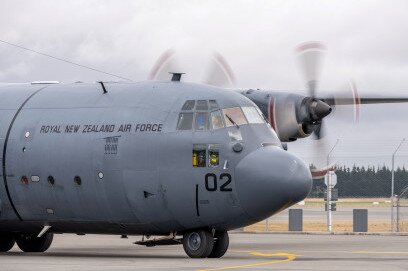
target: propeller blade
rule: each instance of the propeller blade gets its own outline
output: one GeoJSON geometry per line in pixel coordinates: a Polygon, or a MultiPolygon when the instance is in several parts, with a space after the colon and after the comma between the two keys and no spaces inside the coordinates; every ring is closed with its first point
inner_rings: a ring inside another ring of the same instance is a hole
{"type": "MultiPolygon", "coordinates": [[[[358,122],[360,117],[360,105],[362,102],[360,97],[358,91],[356,84],[353,80],[350,80],[347,85],[342,87],[340,91],[335,92],[332,97],[328,98],[318,98],[331,106],[334,110],[339,105],[354,105],[352,110],[354,122],[358,122]]],[[[338,119],[339,118],[347,119],[351,120],[350,114],[351,110],[345,110],[349,108],[345,108],[337,111],[336,115],[338,119]]]]}
{"type": "Polygon", "coordinates": [[[314,41],[312,42],[306,42],[301,44],[296,48],[297,56],[299,67],[304,77],[307,88],[308,88],[309,96],[315,97],[316,90],[319,78],[321,66],[323,58],[323,53],[325,49],[324,45],[319,42],[314,41]]]}
{"type": "Polygon", "coordinates": [[[317,123],[317,126],[314,131],[313,134],[314,139],[319,140],[323,138],[325,134],[325,129],[323,125],[323,121],[322,119],[318,125],[317,123]]]}
{"type": "Polygon", "coordinates": [[[214,52],[209,64],[207,70],[204,75],[204,79],[201,81],[205,84],[226,88],[230,88],[234,87],[236,82],[234,74],[231,68],[223,56],[219,52],[214,52]]]}
{"type": "Polygon", "coordinates": [[[166,50],[159,58],[158,58],[150,72],[147,80],[164,81],[168,80],[172,77],[168,74],[171,72],[177,72],[178,68],[177,61],[175,57],[175,50],[171,49],[166,50]]]}
{"type": "Polygon", "coordinates": [[[336,163],[333,163],[329,165],[322,168],[317,168],[311,169],[312,178],[315,179],[323,179],[329,170],[330,171],[336,171],[336,163]]]}

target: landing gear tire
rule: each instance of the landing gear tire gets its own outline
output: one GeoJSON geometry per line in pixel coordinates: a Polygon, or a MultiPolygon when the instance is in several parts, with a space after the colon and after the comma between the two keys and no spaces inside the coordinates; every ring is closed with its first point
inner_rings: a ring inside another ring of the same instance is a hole
{"type": "Polygon", "coordinates": [[[38,238],[36,234],[18,234],[15,236],[15,240],[19,248],[24,252],[44,252],[50,247],[53,240],[53,233],[47,233],[40,237],[39,236],[38,238]]]}
{"type": "Polygon", "coordinates": [[[229,244],[229,236],[227,231],[223,231],[221,232],[215,232],[214,239],[214,245],[212,250],[208,258],[219,258],[223,256],[226,252],[228,250],[229,244]]]}
{"type": "Polygon", "coordinates": [[[183,247],[187,255],[192,258],[207,258],[213,250],[214,242],[214,238],[210,232],[205,230],[196,230],[190,231],[185,233],[183,237],[183,247]]]}
{"type": "Polygon", "coordinates": [[[10,250],[11,250],[15,243],[15,242],[14,238],[12,234],[0,234],[0,252],[6,252],[10,250]]]}

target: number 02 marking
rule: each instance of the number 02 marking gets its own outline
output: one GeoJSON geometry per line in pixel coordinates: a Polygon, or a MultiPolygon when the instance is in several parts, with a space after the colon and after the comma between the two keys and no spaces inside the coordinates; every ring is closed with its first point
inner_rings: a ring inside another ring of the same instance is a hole
{"type": "MultiPolygon", "coordinates": [[[[213,173],[209,173],[205,175],[205,186],[206,190],[212,192],[217,191],[218,187],[217,180],[217,176],[213,173]]],[[[219,178],[223,182],[220,187],[220,191],[224,192],[228,192],[232,191],[232,188],[228,186],[231,183],[232,179],[231,175],[227,173],[222,173],[219,178]]]]}
{"type": "Polygon", "coordinates": [[[220,180],[226,179],[226,182],[225,183],[221,185],[220,190],[221,191],[232,191],[232,188],[227,186],[231,183],[231,175],[227,173],[222,173],[220,176],[220,180]]]}

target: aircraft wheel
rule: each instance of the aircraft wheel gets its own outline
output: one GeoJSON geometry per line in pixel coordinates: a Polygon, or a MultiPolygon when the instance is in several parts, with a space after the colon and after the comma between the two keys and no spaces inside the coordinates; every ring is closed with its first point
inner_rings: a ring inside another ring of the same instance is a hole
{"type": "Polygon", "coordinates": [[[214,246],[208,258],[219,258],[223,256],[226,252],[228,250],[229,244],[229,236],[227,231],[224,231],[220,232],[216,232],[215,235],[214,246]]]}
{"type": "Polygon", "coordinates": [[[46,233],[41,237],[37,237],[37,234],[17,234],[15,237],[16,242],[18,246],[22,251],[27,252],[44,252],[50,247],[53,240],[53,233],[46,233]]]}
{"type": "Polygon", "coordinates": [[[213,248],[214,244],[214,239],[212,235],[209,231],[203,230],[193,230],[195,231],[190,231],[184,234],[183,239],[183,247],[187,255],[192,258],[205,258],[209,256],[213,248]]]}
{"type": "Polygon", "coordinates": [[[14,238],[12,234],[6,234],[2,233],[1,235],[0,233],[0,252],[6,252],[10,250],[14,246],[15,242],[14,238]]]}

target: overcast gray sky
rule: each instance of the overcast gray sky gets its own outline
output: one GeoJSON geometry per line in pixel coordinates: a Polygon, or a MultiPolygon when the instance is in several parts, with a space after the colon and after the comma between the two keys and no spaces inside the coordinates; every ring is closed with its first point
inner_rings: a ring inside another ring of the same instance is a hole
{"type": "MultiPolygon", "coordinates": [[[[171,47],[183,52],[186,80],[196,81],[200,79],[205,60],[212,50],[218,50],[228,61],[236,74],[238,87],[244,87],[303,91],[304,83],[297,69],[294,54],[294,47],[304,41],[315,40],[324,42],[327,48],[323,71],[321,75],[320,95],[346,84],[348,78],[354,78],[362,95],[370,93],[389,95],[395,93],[408,96],[408,1],[403,0],[383,1],[300,1],[281,0],[251,1],[234,0],[226,1],[167,0],[163,1],[91,1],[73,0],[69,1],[47,0],[26,1],[16,0],[1,0],[0,5],[0,39],[11,42],[138,81],[146,79],[150,69],[157,58],[162,52],[171,47]]],[[[338,137],[343,138],[343,144],[351,147],[350,156],[364,141],[371,145],[358,154],[388,153],[406,133],[407,106],[387,106],[364,107],[360,125],[350,125],[345,122],[337,122],[335,113],[328,122],[329,130],[328,140],[330,144],[338,137]]],[[[58,80],[64,82],[106,80],[115,80],[115,78],[83,69],[11,47],[0,43],[0,82],[28,82],[36,80],[58,80]]],[[[304,156],[308,155],[310,143],[302,141],[292,145],[291,150],[304,156]]]]}

